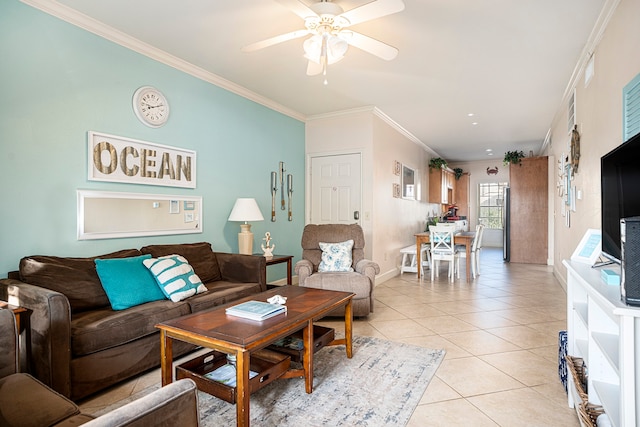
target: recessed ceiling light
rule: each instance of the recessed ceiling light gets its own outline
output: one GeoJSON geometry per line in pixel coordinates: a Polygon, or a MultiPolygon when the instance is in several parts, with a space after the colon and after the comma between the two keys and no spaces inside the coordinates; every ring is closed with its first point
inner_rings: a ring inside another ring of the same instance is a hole
{"type": "Polygon", "coordinates": [[[493,156],[494,153],[492,152],[488,152],[487,155],[492,156],[493,156]]]}
{"type": "Polygon", "coordinates": [[[474,113],[469,113],[467,114],[469,118],[470,117],[474,116],[474,113]]]}
{"type": "Polygon", "coordinates": [[[488,152],[490,152],[494,151],[490,148],[489,148],[484,151],[488,152]]]}
{"type": "Polygon", "coordinates": [[[477,124],[478,126],[478,122],[472,122],[472,125],[476,126],[477,124]]]}

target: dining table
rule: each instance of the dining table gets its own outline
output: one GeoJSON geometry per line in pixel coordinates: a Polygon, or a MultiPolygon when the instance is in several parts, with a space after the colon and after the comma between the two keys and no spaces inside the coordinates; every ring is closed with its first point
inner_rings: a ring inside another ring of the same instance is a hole
{"type": "MultiPolygon", "coordinates": [[[[454,245],[464,245],[466,252],[466,277],[467,281],[471,281],[471,249],[476,233],[466,231],[454,234],[454,245]]],[[[421,258],[420,249],[422,244],[430,244],[429,232],[421,232],[415,234],[416,240],[416,261],[418,266],[421,266],[421,258]]],[[[421,279],[421,268],[417,268],[418,279],[421,279]]]]}

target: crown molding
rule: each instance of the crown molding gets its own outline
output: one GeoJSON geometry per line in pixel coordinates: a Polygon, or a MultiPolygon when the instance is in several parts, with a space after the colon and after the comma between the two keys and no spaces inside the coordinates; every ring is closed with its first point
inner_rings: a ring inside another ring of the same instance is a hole
{"type": "Polygon", "coordinates": [[[306,119],[305,115],[284,106],[221,77],[128,35],[69,7],[51,0],[21,0],[21,2],[110,41],[197,78],[212,84],[278,112],[295,119],[304,122],[306,119]]]}
{"type": "Polygon", "coordinates": [[[418,145],[434,156],[439,156],[436,152],[386,114],[377,107],[373,106],[365,106],[356,108],[331,112],[308,116],[306,121],[311,122],[317,120],[348,116],[363,113],[369,113],[381,119],[392,128],[412,142],[418,145]]]}

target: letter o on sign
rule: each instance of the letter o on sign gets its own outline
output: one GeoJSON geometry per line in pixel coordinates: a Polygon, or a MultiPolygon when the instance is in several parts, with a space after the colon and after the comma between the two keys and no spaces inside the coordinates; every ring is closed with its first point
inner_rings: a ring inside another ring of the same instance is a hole
{"type": "Polygon", "coordinates": [[[102,141],[94,146],[93,159],[94,165],[101,173],[106,174],[111,174],[116,170],[117,166],[117,153],[115,147],[108,142],[102,141]],[[109,155],[110,160],[108,165],[105,165],[102,160],[102,151],[107,151],[109,155]]]}

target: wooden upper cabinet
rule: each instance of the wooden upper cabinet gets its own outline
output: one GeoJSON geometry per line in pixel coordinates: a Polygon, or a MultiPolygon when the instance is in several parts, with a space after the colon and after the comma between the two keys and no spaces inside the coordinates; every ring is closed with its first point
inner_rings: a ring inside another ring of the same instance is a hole
{"type": "Polygon", "coordinates": [[[429,195],[428,197],[429,203],[442,203],[442,169],[437,169],[429,168],[429,195]]]}
{"type": "Polygon", "coordinates": [[[454,176],[455,183],[454,202],[458,208],[458,216],[465,216],[469,219],[469,212],[470,178],[469,173],[463,173],[461,177],[456,181],[454,176]]]}
{"type": "Polygon", "coordinates": [[[447,204],[453,201],[454,187],[454,183],[455,179],[452,171],[445,169],[433,169],[429,168],[429,203],[447,204]]]}
{"type": "Polygon", "coordinates": [[[520,165],[510,165],[510,261],[522,263],[547,264],[548,254],[548,157],[523,158],[520,165]]]}

